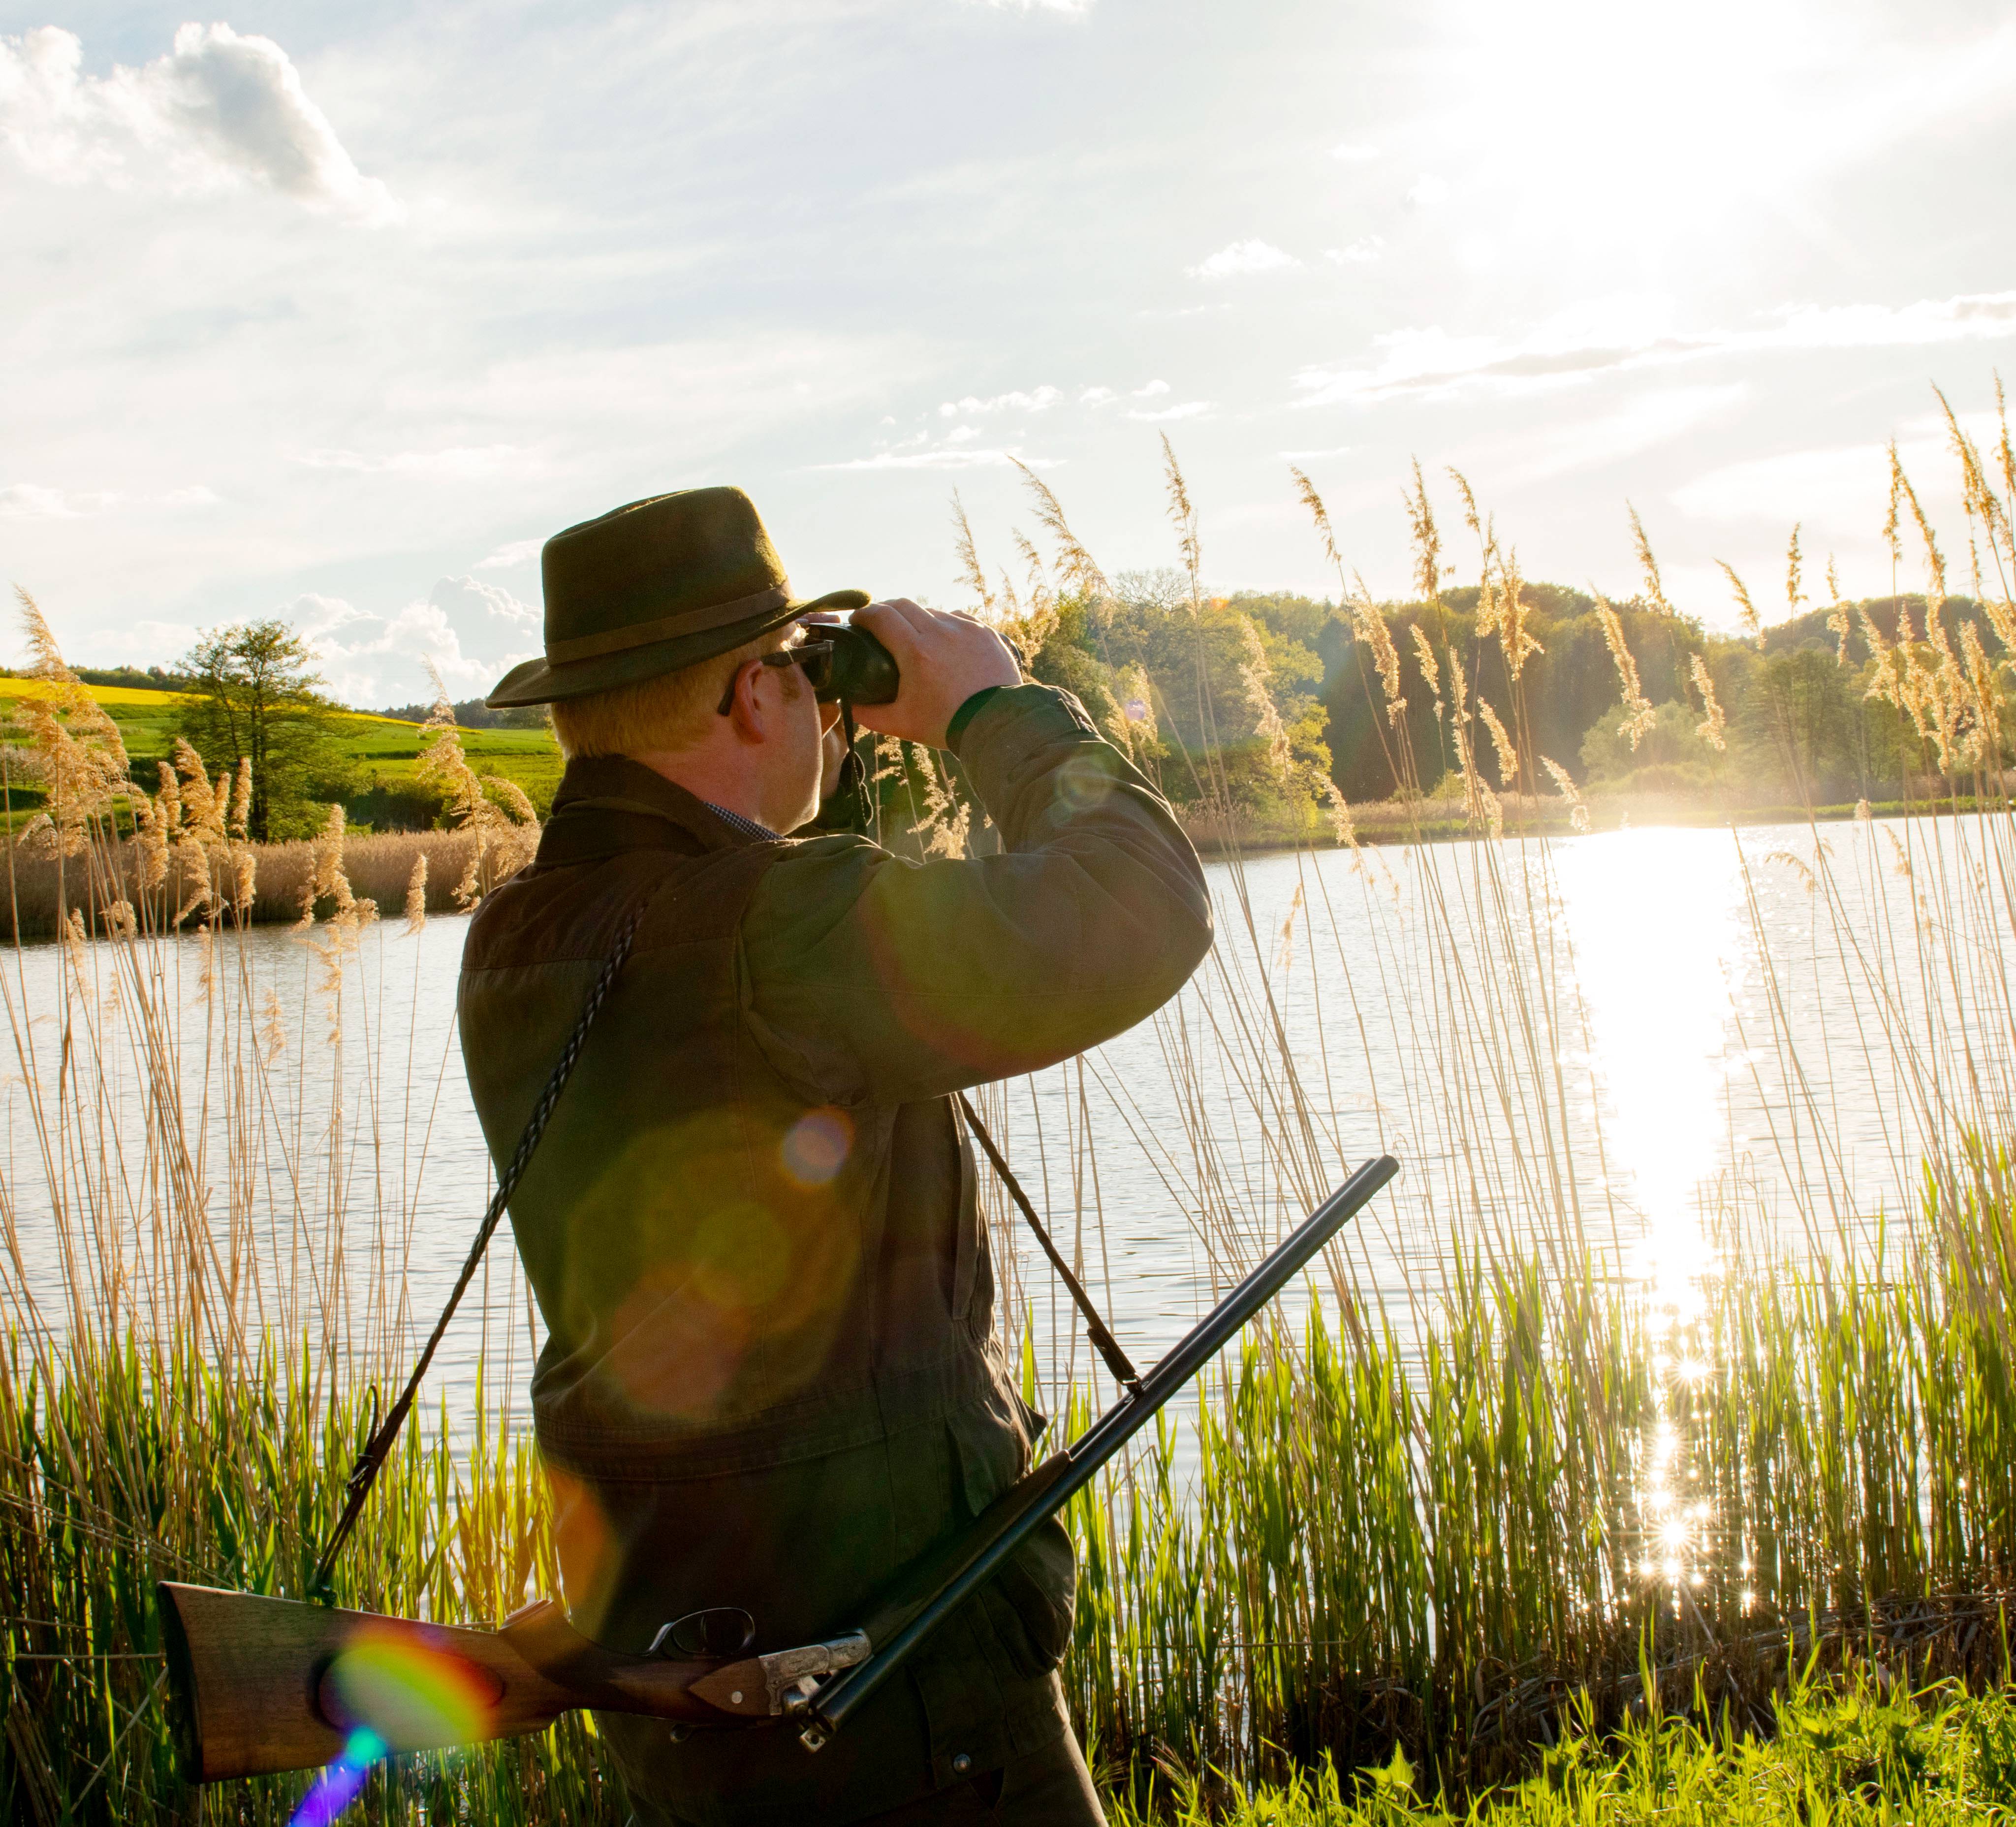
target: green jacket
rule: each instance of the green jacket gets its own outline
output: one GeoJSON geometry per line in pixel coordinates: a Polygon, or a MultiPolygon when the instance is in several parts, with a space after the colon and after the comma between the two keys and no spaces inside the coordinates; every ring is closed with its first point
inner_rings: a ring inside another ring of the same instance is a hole
{"type": "MultiPolygon", "coordinates": [[[[641,764],[611,759],[569,765],[534,864],[485,899],[466,941],[459,1005],[465,1062],[491,1156],[507,1159],[624,919],[643,906],[636,942],[510,1208],[517,1244],[549,1333],[532,1382],[535,1429],[554,1493],[562,1576],[578,1623],[611,1647],[641,1651],[663,1623],[703,1607],[740,1605],[755,1616],[761,1651],[817,1640],[856,1625],[880,1584],[973,1515],[1025,1468],[1042,1421],[1024,1407],[993,1327],[994,1286],[971,1148],[949,1093],[1064,1059],[1138,1023],[1182,986],[1210,944],[1210,910],[1197,856],[1165,802],[1063,693],[1028,685],[991,696],[959,737],[959,759],[1000,834],[1000,855],[913,865],[852,834],[759,840],[641,764]]],[[[815,1758],[780,1728],[695,1732],[677,1745],[654,1723],[601,1717],[642,1818],[707,1823],[848,1819],[892,1807],[1050,1741],[1066,1724],[1054,1669],[1070,1633],[1075,1577],[1068,1541],[1053,1527],[815,1758]]]]}

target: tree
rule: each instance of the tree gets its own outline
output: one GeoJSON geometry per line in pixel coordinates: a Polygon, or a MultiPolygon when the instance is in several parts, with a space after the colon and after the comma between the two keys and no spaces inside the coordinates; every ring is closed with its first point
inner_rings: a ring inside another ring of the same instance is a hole
{"type": "Polygon", "coordinates": [[[283,621],[270,618],[216,629],[203,635],[178,666],[190,681],[181,719],[183,733],[213,771],[250,760],[254,790],[249,828],[252,839],[263,842],[289,835],[311,785],[334,761],[333,706],[317,690],[322,683],[308,645],[283,621]]]}

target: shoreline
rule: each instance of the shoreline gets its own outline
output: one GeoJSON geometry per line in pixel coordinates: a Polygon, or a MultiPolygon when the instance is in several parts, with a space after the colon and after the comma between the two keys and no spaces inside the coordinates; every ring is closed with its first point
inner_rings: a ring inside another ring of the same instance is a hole
{"type": "MultiPolygon", "coordinates": [[[[1533,801],[1504,797],[1506,838],[1613,834],[1624,830],[1693,829],[1852,822],[1860,817],[1860,805],[1851,802],[1818,806],[1787,804],[1714,805],[1691,795],[1634,795],[1586,799],[1589,830],[1578,833],[1569,808],[1556,797],[1533,801]]],[[[1351,809],[1359,846],[1459,841],[1477,835],[1461,812],[1439,816],[1434,808],[1449,802],[1423,802],[1418,813],[1388,801],[1351,809]]],[[[1201,856],[1213,859],[1280,854],[1305,848],[1321,851],[1341,849],[1320,821],[1294,831],[1276,825],[1227,833],[1218,820],[1186,817],[1179,811],[1179,819],[1201,856]]],[[[1867,813],[1871,820],[1986,815],[2010,809],[2005,804],[1969,797],[1953,800],[1870,802],[1867,813]]]]}

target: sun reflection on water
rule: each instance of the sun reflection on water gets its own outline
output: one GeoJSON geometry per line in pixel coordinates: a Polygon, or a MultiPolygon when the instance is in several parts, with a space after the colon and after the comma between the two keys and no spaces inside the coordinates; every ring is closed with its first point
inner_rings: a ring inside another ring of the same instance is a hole
{"type": "Polygon", "coordinates": [[[1564,912],[1575,956],[1575,975],[1604,1101],[1604,1148],[1614,1190],[1643,1222],[1642,1240],[1629,1270],[1660,1306],[1681,1313],[1693,1309],[1692,1292],[1710,1264],[1698,1195],[1717,1168],[1723,1131],[1732,973],[1740,967],[1738,860],[1729,833],[1721,831],[1651,830],[1621,832],[1563,847],[1557,864],[1564,912]]]}
{"type": "Polygon", "coordinates": [[[1730,834],[1724,831],[1632,831],[1564,846],[1557,862],[1559,886],[1602,1104],[1605,1166],[1614,1195],[1639,1220],[1636,1245],[1622,1267],[1642,1290],[1653,1349],[1650,1363],[1662,1416],[1647,1447],[1637,1499],[1641,1531],[1638,1573],[1668,1589],[1676,1607],[1688,1589],[1705,1584],[1704,1563],[1714,1553],[1711,1510],[1694,1489],[1687,1441],[1672,1416],[1714,1373],[1694,1335],[1703,1281],[1715,1267],[1701,1198],[1723,1161],[1734,982],[1743,965],[1741,864],[1730,834]]]}

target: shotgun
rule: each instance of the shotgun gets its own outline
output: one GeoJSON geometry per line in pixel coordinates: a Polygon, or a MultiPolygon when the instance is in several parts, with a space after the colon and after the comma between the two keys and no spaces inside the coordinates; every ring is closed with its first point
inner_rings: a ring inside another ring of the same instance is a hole
{"type": "Polygon", "coordinates": [[[902,1572],[851,1627],[817,1643],[754,1656],[754,1624],[743,1613],[704,1610],[665,1626],[646,1655],[617,1654],[580,1635],[553,1598],[535,1600],[493,1632],[328,1608],[308,1602],[164,1582],[157,1589],[178,1757],[185,1778],[196,1784],[327,1765],[362,1741],[376,1753],[436,1749],[542,1731],[567,1711],[585,1707],[662,1718],[679,1729],[790,1724],[809,1751],[821,1748],[1042,1522],[1060,1510],[1399,1170],[1392,1156],[1379,1156],[1354,1173],[1086,1432],[1003,1493],[963,1532],[902,1572]]]}

